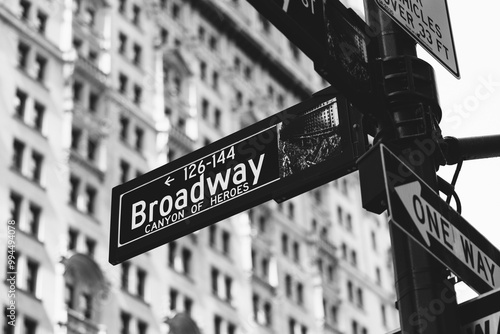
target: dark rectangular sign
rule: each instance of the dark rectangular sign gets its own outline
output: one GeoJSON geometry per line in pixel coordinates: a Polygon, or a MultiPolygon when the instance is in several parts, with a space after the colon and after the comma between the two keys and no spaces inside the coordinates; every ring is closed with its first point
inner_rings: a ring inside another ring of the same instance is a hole
{"type": "Polygon", "coordinates": [[[376,43],[370,43],[371,39],[368,34],[369,28],[366,24],[352,9],[348,9],[338,0],[246,0],[275,26],[292,42],[297,46],[313,61],[316,71],[345,96],[363,113],[370,113],[375,111],[380,102],[374,93],[369,74],[368,56],[369,48],[374,47],[376,43]]]}
{"type": "MultiPolygon", "coordinates": [[[[468,301],[458,305],[458,320],[460,324],[460,334],[500,334],[500,289],[496,289],[496,290],[486,293],[468,301]]],[[[391,334],[401,334],[401,330],[397,330],[390,333],[391,334]]]]}
{"type": "Polygon", "coordinates": [[[426,250],[463,280],[472,288],[480,293],[486,292],[500,288],[500,252],[480,233],[459,214],[454,210],[404,163],[385,146],[381,144],[381,151],[390,217],[391,221],[419,243],[426,250]]]}
{"type": "Polygon", "coordinates": [[[332,88],[316,93],[311,99],[292,107],[126,183],[112,189],[112,203],[109,263],[116,264],[269,200],[273,198],[278,201],[289,198],[351,172],[355,169],[355,161],[364,151],[364,140],[359,113],[349,107],[346,99],[334,93],[332,88]]]}

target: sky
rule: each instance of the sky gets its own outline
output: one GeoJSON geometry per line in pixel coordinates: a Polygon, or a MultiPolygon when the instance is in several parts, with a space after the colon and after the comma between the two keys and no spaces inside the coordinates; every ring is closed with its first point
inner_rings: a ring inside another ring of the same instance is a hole
{"type": "MultiPolygon", "coordinates": [[[[500,135],[500,26],[499,21],[500,1],[492,0],[477,0],[473,2],[465,1],[448,1],[449,14],[461,78],[457,79],[428,53],[423,48],[418,47],[418,56],[432,65],[435,70],[438,90],[443,117],[440,125],[443,135],[459,138],[489,135],[500,135]]],[[[491,242],[500,249],[500,157],[487,159],[473,160],[464,162],[456,184],[456,190],[462,205],[462,216],[491,242]]],[[[450,183],[456,166],[445,166],[439,170],[438,174],[450,183]]],[[[464,301],[476,295],[460,284],[457,288],[458,299],[464,301]]],[[[363,10],[363,0],[341,0],[346,6],[354,8],[358,13],[363,10]]],[[[453,200],[451,206],[455,207],[453,200]]]]}

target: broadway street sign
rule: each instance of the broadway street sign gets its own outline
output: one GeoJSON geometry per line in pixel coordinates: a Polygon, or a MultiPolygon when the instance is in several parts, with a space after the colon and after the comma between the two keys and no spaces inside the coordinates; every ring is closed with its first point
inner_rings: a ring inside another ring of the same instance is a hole
{"type": "Polygon", "coordinates": [[[462,279],[477,292],[483,293],[500,287],[500,252],[481,234],[443,200],[436,193],[385,146],[381,145],[381,152],[391,221],[419,243],[425,249],[462,279]]]}
{"type": "Polygon", "coordinates": [[[460,78],[458,63],[455,48],[448,8],[446,0],[376,0],[377,4],[397,23],[424,48],[432,55],[448,70],[457,78],[460,78]]]}
{"type": "Polygon", "coordinates": [[[364,152],[364,141],[359,114],[350,108],[345,98],[334,93],[333,89],[327,89],[314,95],[311,99],[292,107],[126,183],[115,187],[112,192],[111,230],[109,263],[116,264],[269,200],[274,198],[279,201],[292,197],[353,171],[356,159],[364,152]]]}
{"type": "Polygon", "coordinates": [[[336,88],[363,113],[373,112],[379,103],[378,99],[374,96],[369,73],[368,58],[369,48],[377,43],[369,43],[370,39],[367,33],[370,29],[366,24],[352,9],[348,9],[338,0],[246,0],[286,36],[293,43],[297,46],[313,61],[316,71],[336,88]]]}

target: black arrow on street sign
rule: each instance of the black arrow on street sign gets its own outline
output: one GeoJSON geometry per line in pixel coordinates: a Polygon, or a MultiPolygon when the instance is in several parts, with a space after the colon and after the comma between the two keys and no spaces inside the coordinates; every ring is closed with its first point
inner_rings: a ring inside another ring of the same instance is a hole
{"type": "Polygon", "coordinates": [[[380,150],[384,173],[388,202],[388,208],[391,221],[419,243],[422,247],[440,261],[475,290],[480,293],[487,292],[500,287],[500,252],[480,233],[459,214],[454,210],[402,161],[384,145],[380,145],[380,150]]]}

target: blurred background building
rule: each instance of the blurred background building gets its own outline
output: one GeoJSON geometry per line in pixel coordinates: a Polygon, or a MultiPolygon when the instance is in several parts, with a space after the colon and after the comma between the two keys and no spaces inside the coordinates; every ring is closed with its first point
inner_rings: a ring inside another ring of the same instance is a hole
{"type": "MultiPolygon", "coordinates": [[[[295,334],[336,333],[355,334],[384,333],[398,327],[388,227],[385,219],[362,211],[357,174],[353,174],[280,204],[269,202],[113,267],[107,262],[111,188],[310,97],[312,93],[327,86],[304,55],[244,0],[2,0],[0,9],[0,193],[1,249],[7,250],[7,221],[16,220],[16,269],[7,267],[7,256],[0,257],[0,265],[8,272],[17,271],[16,327],[8,326],[6,317],[2,317],[3,334],[87,333],[92,334],[163,334],[176,331],[175,315],[190,316],[204,334],[283,333],[295,334]]],[[[0,302],[7,307],[9,284],[0,284],[0,302]]]]}

